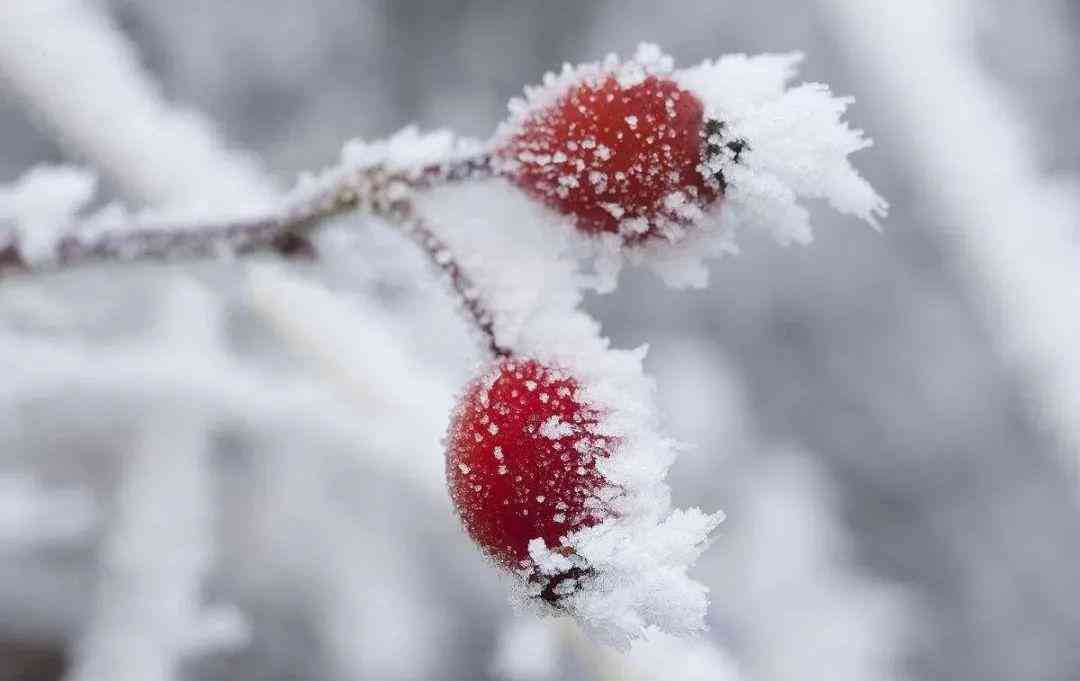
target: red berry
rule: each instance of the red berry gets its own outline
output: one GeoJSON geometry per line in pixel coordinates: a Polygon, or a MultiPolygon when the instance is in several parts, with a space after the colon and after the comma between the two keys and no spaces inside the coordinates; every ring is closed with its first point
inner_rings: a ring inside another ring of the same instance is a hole
{"type": "Polygon", "coordinates": [[[527,546],[532,539],[542,538],[549,550],[572,553],[560,539],[579,529],[595,525],[607,516],[599,494],[608,486],[596,466],[597,457],[609,457],[615,442],[597,432],[600,413],[591,405],[582,402],[576,379],[531,359],[503,359],[490,372],[470,384],[452,417],[448,432],[446,466],[449,492],[468,535],[496,562],[513,571],[533,569],[527,546]]]}
{"type": "Polygon", "coordinates": [[[575,84],[551,105],[528,114],[495,154],[507,168],[509,177],[520,186],[564,214],[575,216],[578,229],[591,234],[606,232],[621,234],[626,243],[639,243],[651,237],[672,237],[671,226],[689,223],[688,210],[705,207],[720,195],[722,188],[720,179],[703,176],[700,169],[707,147],[703,106],[701,100],[668,78],[651,75],[636,84],[623,86],[613,74],[575,84]]]}

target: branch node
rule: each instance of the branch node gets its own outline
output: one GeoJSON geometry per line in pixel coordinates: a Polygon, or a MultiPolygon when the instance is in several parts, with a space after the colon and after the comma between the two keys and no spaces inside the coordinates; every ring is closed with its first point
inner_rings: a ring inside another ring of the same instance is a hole
{"type": "Polygon", "coordinates": [[[271,242],[271,248],[287,259],[304,262],[312,262],[318,259],[317,249],[310,238],[294,231],[284,231],[274,236],[271,242]]]}

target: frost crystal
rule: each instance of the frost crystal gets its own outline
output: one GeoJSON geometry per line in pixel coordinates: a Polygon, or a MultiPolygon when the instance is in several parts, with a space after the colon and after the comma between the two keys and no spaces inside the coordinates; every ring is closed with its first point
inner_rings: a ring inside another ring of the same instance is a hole
{"type": "MultiPolygon", "coordinates": [[[[382,166],[390,171],[420,171],[423,167],[452,162],[476,155],[483,148],[478,141],[458,137],[448,130],[439,130],[423,134],[414,126],[406,126],[387,139],[368,141],[359,138],[348,141],[342,148],[339,163],[316,173],[301,174],[294,188],[284,198],[281,203],[286,207],[301,203],[341,184],[354,172],[382,166]]],[[[399,191],[406,192],[407,187],[399,186],[399,191]]]]}
{"type": "MultiPolygon", "coordinates": [[[[729,55],[673,74],[677,82],[703,99],[708,119],[723,122],[722,140],[746,140],[737,160],[732,156],[720,156],[708,170],[722,172],[726,181],[725,198],[711,229],[702,230],[706,242],[715,238],[708,232],[718,233],[720,251],[731,247],[730,235],[744,226],[766,229],[782,244],[810,242],[812,236],[808,212],[799,199],[823,199],[839,212],[857,217],[878,228],[880,219],[886,215],[888,205],[848,162],[849,154],[872,145],[860,130],[850,128],[841,118],[852,98],[834,98],[826,84],[808,83],[786,88],[802,55],[795,53],[780,55],[729,55]]],[[[657,271],[672,285],[704,286],[707,280],[699,258],[692,253],[699,245],[690,243],[659,254],[657,271]]]]}
{"type": "Polygon", "coordinates": [[[552,416],[543,423],[540,428],[540,433],[542,436],[552,440],[556,440],[575,434],[575,429],[573,425],[560,420],[557,416],[552,416]]]}

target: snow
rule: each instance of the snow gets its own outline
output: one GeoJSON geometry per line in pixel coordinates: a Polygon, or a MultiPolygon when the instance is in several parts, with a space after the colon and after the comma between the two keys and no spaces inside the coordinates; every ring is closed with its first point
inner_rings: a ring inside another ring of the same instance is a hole
{"type": "Polygon", "coordinates": [[[671,285],[701,287],[708,282],[697,251],[722,252],[732,249],[731,236],[746,228],[767,230],[780,244],[807,243],[813,238],[805,199],[825,199],[836,211],[860,218],[876,228],[887,211],[887,204],[851,165],[847,156],[872,144],[861,131],[850,128],[840,119],[853,98],[835,98],[825,84],[812,83],[786,88],[802,58],[801,53],[756,55],[730,55],[672,74],[679,84],[699,96],[706,105],[706,118],[724,122],[724,140],[738,139],[747,141],[737,162],[729,156],[719,158],[709,169],[723,172],[728,187],[714,227],[696,232],[686,242],[660,252],[661,276],[671,285]]]}
{"type": "Polygon", "coordinates": [[[543,437],[553,440],[555,440],[572,435],[577,431],[573,424],[561,421],[558,416],[551,416],[541,424],[540,433],[543,437]]]}
{"type": "MultiPolygon", "coordinates": [[[[877,227],[877,219],[884,216],[888,206],[851,167],[847,156],[871,145],[860,130],[851,129],[840,119],[853,98],[834,98],[826,84],[810,83],[790,88],[784,87],[803,55],[794,53],[789,55],[727,56],[674,74],[679,83],[702,98],[706,106],[706,117],[724,122],[725,137],[747,140],[748,148],[740,154],[740,163],[729,162],[720,164],[729,172],[735,167],[743,166],[743,176],[730,178],[729,182],[735,190],[742,184],[752,192],[755,178],[772,176],[799,198],[825,198],[838,212],[854,215],[877,227]]],[[[793,226],[790,230],[781,230],[778,239],[797,239],[802,229],[793,226]]],[[[747,201],[737,190],[729,193],[729,202],[737,206],[747,201]]],[[[789,198],[773,196],[770,201],[787,202],[789,198]]],[[[759,210],[765,214],[769,210],[763,205],[759,210]]]]}
{"type": "MultiPolygon", "coordinates": [[[[356,171],[380,167],[392,172],[399,172],[407,175],[428,166],[452,162],[474,157],[482,151],[483,145],[478,141],[459,137],[447,129],[422,133],[417,126],[409,125],[385,139],[369,140],[354,138],[343,145],[338,162],[318,172],[301,173],[293,189],[278,202],[284,208],[302,203],[336,187],[356,171]]],[[[400,192],[398,198],[405,198],[409,189],[399,182],[393,189],[400,192]]]]}
{"type": "Polygon", "coordinates": [[[724,359],[706,342],[677,338],[658,344],[651,363],[663,388],[663,404],[671,412],[673,430],[701,447],[685,455],[679,470],[681,484],[697,479],[714,479],[727,490],[722,494],[730,518],[708,553],[700,561],[702,572],[719,576],[711,582],[717,607],[708,614],[716,632],[738,631],[731,648],[748,677],[759,681],[797,681],[827,660],[831,679],[843,681],[903,679],[903,660],[919,633],[914,626],[915,603],[906,588],[863,569],[853,548],[853,537],[843,515],[843,503],[819,457],[795,447],[778,445],[759,433],[738,365],[724,359]]]}

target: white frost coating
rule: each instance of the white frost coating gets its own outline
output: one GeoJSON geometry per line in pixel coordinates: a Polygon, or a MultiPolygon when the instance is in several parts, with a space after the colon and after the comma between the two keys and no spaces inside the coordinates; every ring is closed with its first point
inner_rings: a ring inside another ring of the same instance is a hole
{"type": "Polygon", "coordinates": [[[141,66],[135,50],[96,3],[79,0],[35,0],[31,2],[0,2],[0,88],[9,87],[47,120],[73,148],[117,180],[127,193],[157,205],[180,206],[187,211],[211,211],[256,210],[269,202],[272,190],[251,159],[226,149],[220,135],[208,120],[194,111],[176,108],[165,101],[157,85],[141,66]]]}
{"type": "MultiPolygon", "coordinates": [[[[744,139],[747,145],[736,160],[729,149],[698,170],[709,176],[721,171],[727,183],[726,195],[702,213],[698,207],[687,205],[681,216],[693,224],[687,227],[669,220],[659,225],[664,236],[628,249],[618,235],[579,236],[580,253],[595,260],[597,277],[591,284],[601,292],[612,291],[622,261],[650,266],[670,285],[678,287],[704,287],[708,281],[703,259],[736,251],[734,236],[744,226],[768,230],[781,244],[808,242],[811,238],[809,214],[801,199],[825,199],[836,211],[858,217],[876,227],[887,210],[887,204],[852,167],[847,156],[872,144],[860,131],[849,128],[840,118],[852,99],[833,97],[824,84],[812,83],[786,88],[802,55],[731,55],[687,69],[675,70],[673,59],[654,45],[641,44],[632,59],[623,61],[611,54],[601,62],[563,67],[562,72],[545,74],[541,86],[526,88],[524,99],[511,99],[509,120],[498,128],[492,144],[497,145],[513,136],[533,113],[553,105],[568,88],[581,83],[596,83],[609,74],[627,86],[641,81],[647,73],[671,79],[703,101],[706,118],[725,123],[717,145],[744,139]]],[[[630,236],[648,226],[641,219],[624,221],[619,231],[630,236]]],[[[624,118],[629,130],[639,127],[637,116],[624,118]]],[[[617,217],[622,214],[621,205],[611,204],[607,211],[617,217]]]]}
{"type": "Polygon", "coordinates": [[[406,126],[387,139],[368,142],[358,139],[351,140],[344,145],[341,155],[342,164],[346,167],[363,168],[381,164],[392,170],[406,170],[469,156],[480,150],[480,142],[458,137],[448,130],[439,130],[422,134],[416,126],[406,126]]]}
{"type": "Polygon", "coordinates": [[[57,241],[70,226],[76,213],[93,198],[97,182],[94,173],[73,167],[40,165],[26,172],[10,185],[0,185],[0,240],[6,222],[14,227],[20,246],[20,254],[31,264],[44,264],[55,258],[57,241]]]}
{"type": "MultiPolygon", "coordinates": [[[[608,54],[602,62],[573,65],[565,62],[559,73],[549,72],[544,74],[541,85],[524,87],[525,98],[513,98],[508,102],[509,117],[496,131],[493,141],[497,143],[513,136],[535,111],[543,109],[556,103],[561,95],[570,87],[585,82],[595,84],[608,75],[613,75],[624,88],[641,82],[649,75],[663,76],[671,73],[674,63],[671,57],[662,53],[656,45],[641,43],[633,59],[622,62],[616,54],[608,54]]],[[[634,127],[637,123],[636,119],[632,122],[627,120],[627,126],[634,127]]]]}
{"type": "MultiPolygon", "coordinates": [[[[450,162],[475,155],[482,150],[482,145],[474,140],[459,137],[447,130],[438,130],[422,134],[417,127],[410,124],[386,139],[368,141],[358,138],[345,142],[338,163],[317,173],[302,173],[295,186],[284,199],[284,206],[299,202],[333,188],[351,173],[357,170],[381,166],[390,171],[417,171],[426,166],[450,162]]],[[[400,191],[408,191],[403,185],[400,191]]]]}
{"type": "MultiPolygon", "coordinates": [[[[654,625],[669,633],[683,634],[702,630],[708,590],[686,575],[721,518],[697,510],[673,511],[664,477],[676,454],[674,442],[659,433],[652,383],[641,370],[645,350],[610,350],[595,321],[580,310],[582,277],[573,258],[561,257],[570,247],[570,235],[547,210],[521,193],[510,191],[497,179],[462,186],[443,188],[415,197],[420,214],[439,217],[433,224],[474,281],[487,308],[493,312],[494,330],[499,344],[551,367],[562,367],[579,382],[579,401],[607,409],[598,429],[619,439],[614,456],[597,461],[597,469],[609,482],[625,491],[611,502],[618,517],[570,535],[566,542],[579,556],[571,559],[552,553],[538,541],[531,546],[542,571],[553,573],[568,567],[568,560],[585,560],[593,573],[581,580],[582,589],[564,596],[559,603],[599,640],[623,647],[654,625]]],[[[522,585],[522,597],[530,587],[522,585]]]]}
{"type": "Polygon", "coordinates": [[[555,440],[572,435],[576,432],[574,425],[563,421],[557,416],[551,416],[541,424],[539,431],[542,436],[549,439],[555,440]]]}
{"type": "Polygon", "coordinates": [[[785,88],[803,55],[796,53],[781,55],[730,55],[672,74],[681,86],[698,95],[706,106],[706,118],[724,122],[720,143],[743,139],[747,145],[736,162],[729,152],[714,160],[707,170],[722,172],[728,184],[722,204],[711,213],[718,224],[689,234],[700,234],[704,239],[690,238],[661,254],[664,265],[660,273],[672,285],[701,286],[706,283],[696,248],[718,236],[720,250],[730,246],[730,235],[745,227],[768,229],[781,244],[808,242],[812,236],[808,213],[799,199],[824,199],[838,212],[856,216],[877,228],[889,206],[851,166],[847,156],[872,144],[861,131],[850,128],[841,118],[852,98],[834,98],[825,84],[811,83],[785,88]],[[688,267],[683,274],[677,266],[681,260],[688,267]]]}

